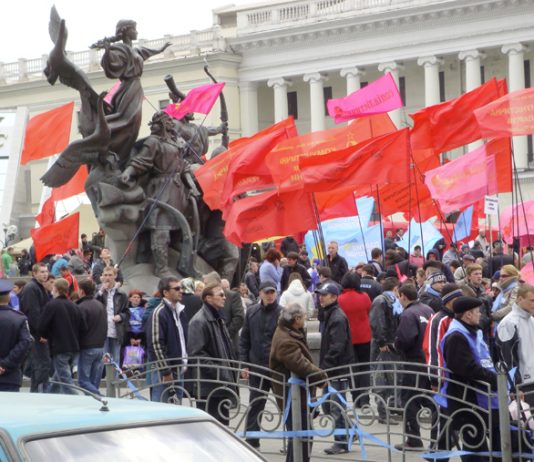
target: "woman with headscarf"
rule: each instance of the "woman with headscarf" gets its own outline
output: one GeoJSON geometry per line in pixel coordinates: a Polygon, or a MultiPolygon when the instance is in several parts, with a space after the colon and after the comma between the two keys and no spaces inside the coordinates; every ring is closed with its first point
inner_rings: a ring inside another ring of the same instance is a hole
{"type": "Polygon", "coordinates": [[[512,265],[504,265],[500,270],[498,284],[501,290],[501,291],[494,301],[492,308],[492,317],[495,324],[501,321],[507,314],[511,312],[513,304],[515,303],[517,297],[517,293],[519,289],[519,278],[520,274],[517,268],[512,265]]]}
{"type": "Polygon", "coordinates": [[[181,303],[185,306],[185,312],[188,320],[191,320],[194,315],[199,311],[202,306],[202,300],[195,292],[195,280],[190,277],[181,280],[181,286],[183,291],[181,303]]]}

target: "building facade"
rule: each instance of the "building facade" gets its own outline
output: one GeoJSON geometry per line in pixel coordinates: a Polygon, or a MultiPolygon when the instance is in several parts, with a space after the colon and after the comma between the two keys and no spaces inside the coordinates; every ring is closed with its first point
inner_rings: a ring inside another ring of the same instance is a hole
{"type": "MultiPolygon", "coordinates": [[[[412,124],[408,115],[423,107],[454,98],[494,77],[507,79],[510,91],[530,86],[534,56],[534,0],[314,0],[284,1],[276,0],[243,7],[224,7],[213,11],[213,27],[204,31],[194,31],[185,36],[165,37],[143,45],[157,47],[167,40],[174,44],[164,54],[145,63],[143,83],[147,100],[144,117],[147,122],[153,112],[167,103],[169,97],[162,77],[172,73],[180,89],[186,90],[207,81],[202,69],[206,57],[213,75],[226,82],[225,93],[229,106],[230,138],[249,135],[292,114],[295,118],[300,133],[330,128],[335,125],[326,112],[326,99],[343,97],[390,71],[398,84],[406,107],[390,114],[399,128],[412,124]]],[[[70,101],[76,96],[73,91],[60,85],[51,88],[41,74],[46,57],[2,65],[0,69],[0,108],[28,107],[30,115],[70,101]]],[[[531,137],[518,137],[513,140],[514,156],[525,200],[534,198],[533,150],[531,137]]],[[[72,59],[85,69],[98,92],[112,86],[100,70],[98,52],[85,51],[72,54],[72,59]]],[[[37,179],[46,166],[44,162],[20,169],[30,186],[31,205],[28,216],[37,212],[41,191],[37,179]]],[[[215,125],[219,123],[217,105],[204,123],[215,125]]],[[[453,158],[474,147],[475,144],[446,154],[453,158]]],[[[503,195],[502,204],[510,203],[510,198],[503,195]]]]}

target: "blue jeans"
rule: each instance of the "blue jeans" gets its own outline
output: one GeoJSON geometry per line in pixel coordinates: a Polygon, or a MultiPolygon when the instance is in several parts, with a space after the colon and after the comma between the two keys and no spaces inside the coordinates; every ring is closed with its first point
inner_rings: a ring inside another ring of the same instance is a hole
{"type": "Polygon", "coordinates": [[[121,346],[117,338],[106,337],[104,345],[104,353],[108,353],[111,357],[118,367],[120,367],[120,352],[121,346]]]}
{"type": "Polygon", "coordinates": [[[104,365],[103,360],[104,348],[89,348],[80,350],[78,365],[78,380],[79,386],[95,394],[100,394],[99,389],[103,369],[104,365]]]}
{"type": "MultiPolygon", "coordinates": [[[[338,391],[338,392],[329,399],[335,403],[329,404],[327,411],[335,421],[335,429],[347,429],[348,424],[345,418],[345,405],[341,402],[340,397],[346,400],[346,393],[345,391],[348,387],[348,380],[333,380],[330,385],[338,391]]],[[[348,438],[347,439],[348,432],[347,434],[335,435],[334,438],[337,444],[345,448],[347,445],[339,443],[346,443],[348,438]]]]}
{"type": "MultiPolygon", "coordinates": [[[[62,353],[55,355],[52,359],[54,367],[54,374],[51,380],[66,384],[73,384],[73,380],[72,376],[71,367],[74,364],[77,357],[77,353],[71,352],[66,353],[62,353]]],[[[70,394],[77,394],[73,388],[60,385],[53,384],[51,388],[51,393],[70,394]]]]}

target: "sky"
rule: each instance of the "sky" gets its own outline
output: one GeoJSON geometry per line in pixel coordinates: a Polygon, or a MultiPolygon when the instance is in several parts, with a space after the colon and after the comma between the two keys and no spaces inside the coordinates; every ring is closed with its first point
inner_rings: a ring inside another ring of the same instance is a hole
{"type": "Polygon", "coordinates": [[[55,4],[59,14],[66,22],[68,32],[67,51],[82,51],[88,49],[89,45],[104,37],[114,35],[116,22],[121,19],[131,19],[136,21],[138,25],[139,38],[148,39],[162,38],[164,34],[177,35],[186,34],[195,29],[201,30],[212,26],[212,9],[233,4],[240,5],[256,3],[257,0],[108,0],[57,0],[53,1],[43,0],[6,0],[2,6],[2,23],[0,27],[0,62],[7,63],[17,61],[18,58],[36,58],[48,53],[53,45],[48,33],[48,25],[51,7],[55,4]]]}

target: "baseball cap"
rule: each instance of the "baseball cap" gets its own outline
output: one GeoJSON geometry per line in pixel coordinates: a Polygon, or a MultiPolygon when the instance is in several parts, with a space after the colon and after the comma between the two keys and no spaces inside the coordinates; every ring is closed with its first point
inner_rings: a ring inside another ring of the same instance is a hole
{"type": "Polygon", "coordinates": [[[315,292],[322,295],[329,294],[338,295],[340,294],[340,290],[338,285],[332,282],[328,282],[320,286],[315,292]]]}

